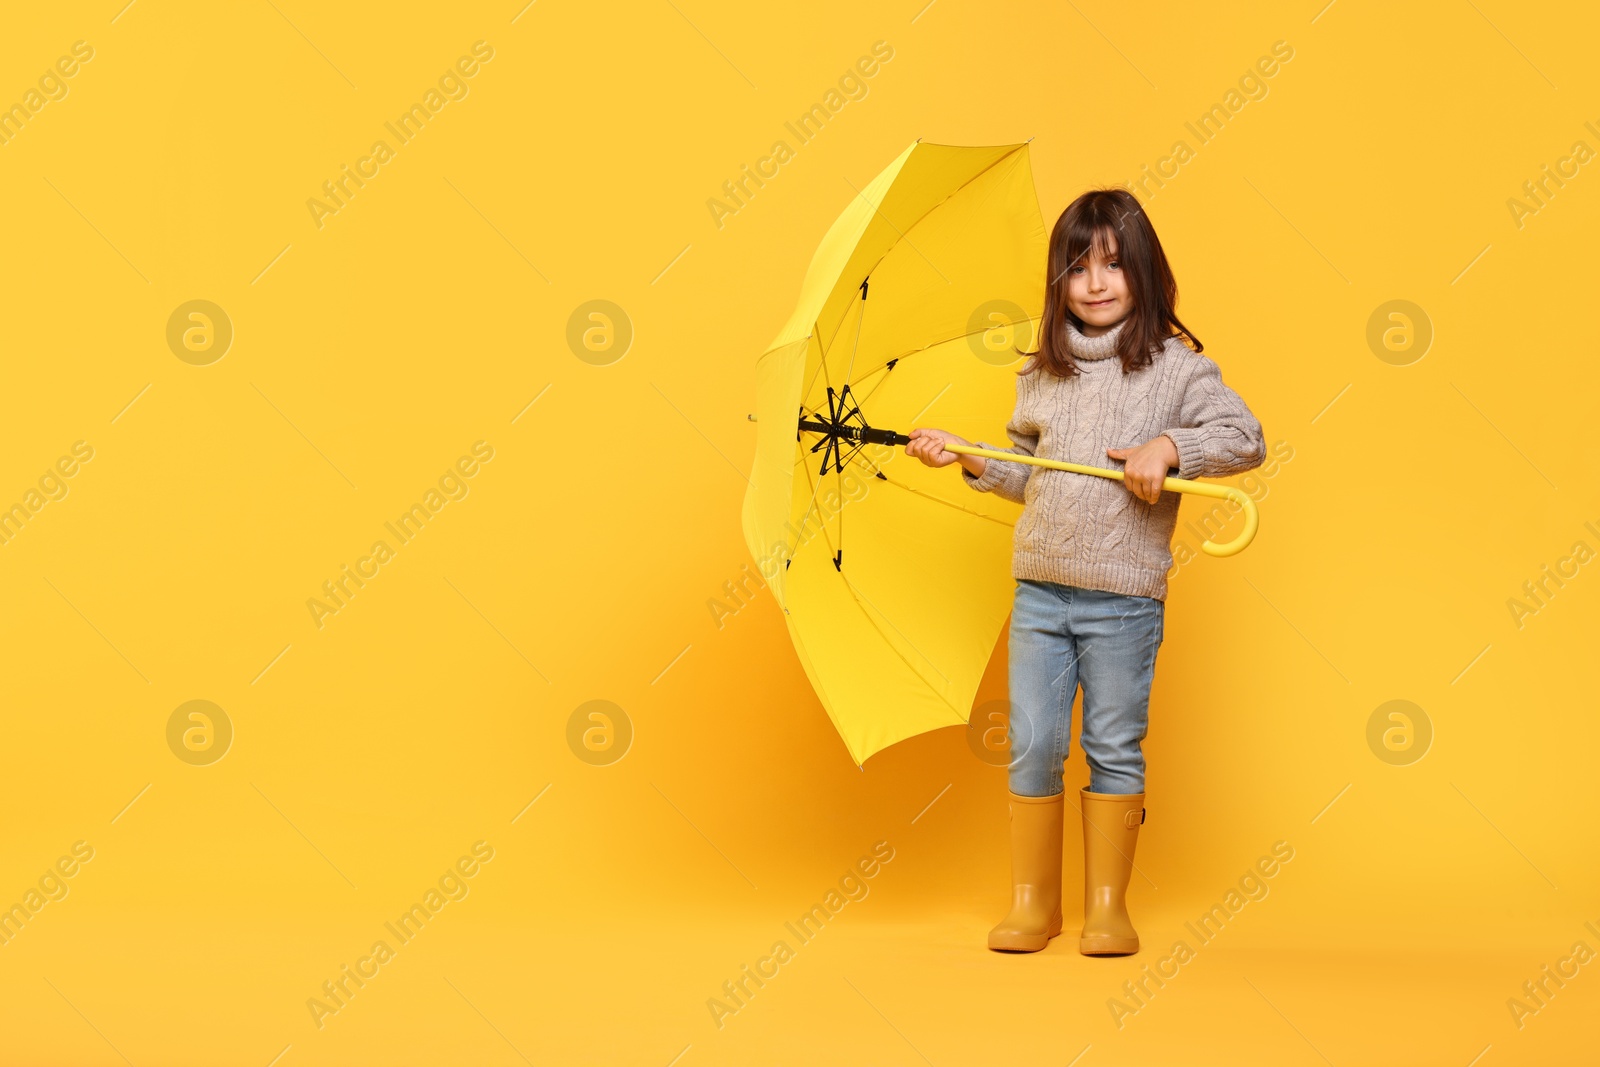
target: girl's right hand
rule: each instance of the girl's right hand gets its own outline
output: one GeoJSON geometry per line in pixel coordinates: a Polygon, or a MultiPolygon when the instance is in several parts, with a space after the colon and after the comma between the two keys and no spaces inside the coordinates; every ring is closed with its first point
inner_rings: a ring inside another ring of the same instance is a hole
{"type": "Polygon", "coordinates": [[[959,461],[963,458],[962,454],[946,451],[944,447],[946,443],[965,445],[971,444],[961,437],[943,430],[930,428],[912,429],[909,435],[911,440],[905,447],[906,453],[919,459],[928,466],[937,468],[946,466],[959,461]]]}

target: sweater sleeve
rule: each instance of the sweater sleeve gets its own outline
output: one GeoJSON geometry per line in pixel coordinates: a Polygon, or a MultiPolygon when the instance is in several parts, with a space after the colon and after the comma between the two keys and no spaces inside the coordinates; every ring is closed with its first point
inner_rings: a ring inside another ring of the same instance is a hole
{"type": "Polygon", "coordinates": [[[1265,459],[1265,445],[1261,425],[1240,396],[1223,382],[1216,361],[1197,353],[1189,353],[1199,364],[1187,381],[1181,403],[1179,425],[1163,431],[1176,445],[1180,457],[1177,477],[1185,479],[1241,473],[1259,466],[1265,459]]]}
{"type": "MultiPolygon", "coordinates": [[[[964,467],[960,469],[962,480],[975,491],[995,493],[1004,499],[1020,504],[1025,503],[1025,488],[1035,465],[995,460],[984,456],[985,468],[982,477],[974,477],[964,467]]],[[[974,443],[977,447],[1033,456],[1037,447],[1038,435],[1024,432],[1020,427],[1021,399],[1019,394],[1018,405],[1006,428],[1006,434],[1016,447],[1004,448],[979,440],[974,443]]]]}

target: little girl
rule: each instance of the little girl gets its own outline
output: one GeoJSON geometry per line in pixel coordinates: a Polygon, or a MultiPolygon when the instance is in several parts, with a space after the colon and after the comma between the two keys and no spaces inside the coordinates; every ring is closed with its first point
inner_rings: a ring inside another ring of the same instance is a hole
{"type": "Polygon", "coordinates": [[[1014,532],[1013,576],[1017,581],[1009,639],[1012,756],[1009,771],[1013,895],[1010,913],[988,935],[991,950],[1038,951],[1062,930],[1063,769],[1076,690],[1083,686],[1081,741],[1091,776],[1080,796],[1084,850],[1084,918],[1079,951],[1089,955],[1131,955],[1140,945],[1124,904],[1139,827],[1144,821],[1144,756],[1149,697],[1157,651],[1164,637],[1164,601],[1180,495],[1160,490],[1170,467],[1183,479],[1239,473],[1261,465],[1266,451],[1260,424],[1174,313],[1178,290],[1159,240],[1138,200],[1121,188],[1090,190],[1067,207],[1052,230],[1048,259],[1048,283],[1038,346],[1018,373],[1016,409],[1005,431],[1016,447],[1004,451],[1104,467],[1121,460],[1124,482],[946,451],[943,445],[969,442],[940,429],[914,429],[905,450],[931,467],[960,463],[966,485],[1025,505],[1014,532]]]}

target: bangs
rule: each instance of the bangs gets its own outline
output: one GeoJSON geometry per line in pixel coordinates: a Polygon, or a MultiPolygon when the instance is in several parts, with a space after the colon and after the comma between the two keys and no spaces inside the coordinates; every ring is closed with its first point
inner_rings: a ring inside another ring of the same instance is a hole
{"type": "MultiPolygon", "coordinates": [[[[1063,231],[1063,246],[1060,250],[1060,274],[1075,265],[1089,262],[1091,249],[1101,257],[1108,260],[1122,254],[1124,250],[1120,248],[1113,248],[1113,223],[1092,210],[1079,213],[1063,231]]],[[[1117,241],[1118,246],[1124,242],[1117,241]]]]}

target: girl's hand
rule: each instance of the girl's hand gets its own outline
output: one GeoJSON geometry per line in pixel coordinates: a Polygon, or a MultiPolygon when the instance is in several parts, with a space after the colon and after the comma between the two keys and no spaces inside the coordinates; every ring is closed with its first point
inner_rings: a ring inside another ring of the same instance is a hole
{"type": "Polygon", "coordinates": [[[912,439],[905,446],[906,454],[917,458],[930,467],[943,467],[969,457],[965,457],[961,454],[945,451],[943,446],[947,443],[962,445],[970,444],[965,439],[943,430],[928,428],[918,428],[911,431],[908,436],[912,439]]]}
{"type": "Polygon", "coordinates": [[[1161,435],[1135,448],[1107,449],[1109,458],[1125,460],[1123,483],[1132,494],[1148,503],[1155,504],[1159,499],[1169,468],[1178,466],[1179,458],[1176,445],[1168,436],[1161,435]]]}

